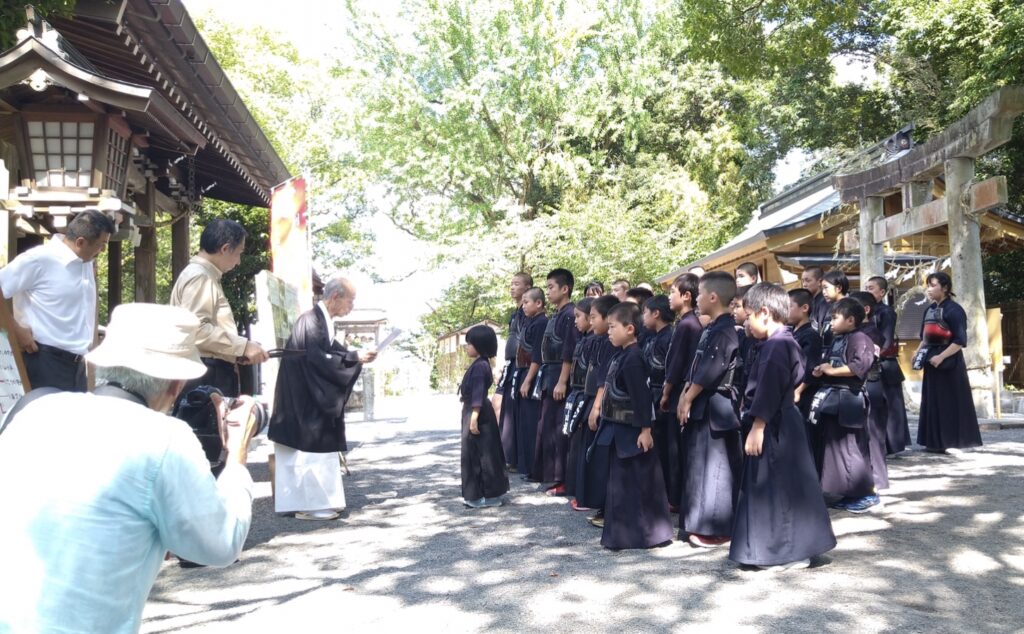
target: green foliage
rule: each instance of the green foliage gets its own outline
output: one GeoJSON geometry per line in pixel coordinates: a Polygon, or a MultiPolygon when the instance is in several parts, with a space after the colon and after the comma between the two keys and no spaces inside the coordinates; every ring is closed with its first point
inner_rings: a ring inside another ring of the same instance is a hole
{"type": "Polygon", "coordinates": [[[21,0],[0,0],[0,51],[6,50],[16,44],[16,33],[27,25],[25,8],[26,4],[32,4],[38,16],[45,18],[50,16],[67,17],[71,15],[76,4],[75,0],[35,0],[28,2],[21,0]]]}

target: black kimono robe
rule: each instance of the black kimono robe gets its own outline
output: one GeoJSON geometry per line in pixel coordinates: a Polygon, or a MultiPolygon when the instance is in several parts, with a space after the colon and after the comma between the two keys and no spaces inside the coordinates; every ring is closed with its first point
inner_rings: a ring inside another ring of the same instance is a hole
{"type": "MultiPolygon", "coordinates": [[[[929,362],[924,363],[921,404],[917,443],[929,449],[937,450],[982,446],[982,441],[964,356],[961,350],[935,368],[929,362]]],[[[943,318],[952,334],[951,343],[967,346],[967,316],[962,307],[948,297],[939,305],[943,312],[943,318]]],[[[938,346],[938,352],[944,351],[947,345],[938,346]]],[[[922,321],[922,338],[925,325],[922,321]]]]}
{"type": "MultiPolygon", "coordinates": [[[[887,454],[886,447],[886,434],[888,411],[888,405],[882,380],[879,360],[877,353],[865,383],[865,389],[868,399],[868,412],[867,425],[869,441],[869,452],[876,491],[889,488],[888,472],[885,458],[887,454]]],[[[876,347],[876,352],[881,350],[883,336],[872,321],[865,321],[861,329],[872,341],[876,347]]]]}
{"type": "Polygon", "coordinates": [[[589,333],[579,333],[573,355],[573,370],[570,375],[569,394],[565,402],[563,413],[563,428],[570,424],[572,418],[575,425],[569,435],[565,472],[566,495],[575,497],[579,472],[579,463],[581,447],[584,442],[584,433],[588,426],[587,418],[590,412],[592,397],[588,397],[585,390],[585,377],[592,349],[597,338],[589,333]],[[575,372],[583,373],[584,382],[582,386],[573,385],[572,377],[575,372]]]}
{"type": "Polygon", "coordinates": [[[745,456],[729,558],[740,564],[768,566],[805,560],[835,548],[836,541],[812,459],[807,450],[805,423],[794,402],[794,388],[805,379],[804,354],[788,330],[781,328],[761,344],[748,372],[745,401],[750,422],[759,417],[766,422],[761,456],[745,456]]]}
{"type": "Polygon", "coordinates": [[[652,402],[655,409],[655,419],[652,429],[655,450],[657,454],[665,483],[667,498],[671,507],[678,507],[681,494],[681,479],[679,455],[679,427],[669,412],[661,410],[659,406],[665,382],[668,352],[671,345],[673,330],[670,326],[666,326],[648,337],[643,346],[643,356],[648,372],[652,402]]]}
{"type": "Polygon", "coordinates": [[[895,310],[887,304],[877,304],[871,317],[882,336],[880,358],[881,378],[887,404],[886,435],[887,454],[895,454],[904,451],[911,442],[903,388],[904,378],[898,359],[898,343],[895,338],[895,330],[897,323],[897,315],[895,310]]]}
{"type": "Polygon", "coordinates": [[[315,453],[347,451],[344,420],[344,408],[362,368],[357,352],[348,350],[329,335],[327,319],[318,306],[298,317],[287,343],[287,349],[304,349],[306,355],[282,358],[276,382],[274,407],[268,433],[270,440],[300,451],[315,453]]]}
{"type": "Polygon", "coordinates": [[[468,368],[460,385],[459,391],[462,404],[461,429],[461,465],[462,497],[468,501],[499,497],[510,489],[506,473],[503,452],[495,413],[486,395],[493,381],[492,370],[488,359],[478,357],[468,368]],[[479,408],[477,435],[470,433],[470,420],[474,408],[479,408]]]}
{"type": "Polygon", "coordinates": [[[504,363],[501,380],[496,391],[502,395],[501,407],[498,417],[502,443],[506,464],[512,466],[516,465],[516,442],[514,417],[516,404],[515,385],[515,379],[516,367],[515,362],[518,345],[518,339],[526,317],[520,306],[512,314],[509,320],[508,335],[505,348],[504,363]]]}
{"type": "Polygon", "coordinates": [[[688,383],[702,386],[703,390],[691,406],[690,416],[683,433],[686,472],[680,514],[680,535],[692,534],[723,537],[731,535],[742,460],[741,437],[734,399],[726,392],[717,390],[727,385],[728,375],[738,353],[738,339],[732,314],[726,313],[715,319],[701,335],[688,383]]]}
{"type": "MultiPolygon", "coordinates": [[[[659,456],[667,454],[669,458],[667,465],[663,463],[663,468],[671,472],[670,478],[666,478],[666,485],[669,491],[669,503],[673,510],[677,512],[681,502],[685,476],[685,455],[682,438],[683,431],[679,423],[677,412],[678,403],[684,387],[703,328],[695,310],[691,310],[682,316],[675,325],[666,358],[665,381],[673,386],[669,396],[666,413],[666,444],[670,445],[659,450],[659,456]],[[677,458],[672,460],[673,453],[677,458]]],[[[656,401],[655,406],[659,407],[661,401],[656,401]]]]}
{"type": "MultiPolygon", "coordinates": [[[[602,546],[612,549],[649,548],[672,541],[673,531],[667,500],[663,494],[664,485],[657,455],[653,450],[645,452],[636,445],[642,429],[651,427],[654,416],[652,396],[648,384],[647,370],[638,344],[633,344],[618,352],[610,363],[606,381],[609,386],[613,384],[620,393],[627,395],[633,416],[629,423],[604,420],[598,438],[599,446],[610,446],[608,479],[605,506],[605,521],[601,542],[602,546]]],[[[605,399],[609,399],[610,388],[605,389],[605,399]]]]}
{"type": "MultiPolygon", "coordinates": [[[[517,450],[517,469],[525,478],[529,476],[534,460],[534,455],[540,411],[541,401],[530,396],[524,398],[517,394],[527,375],[529,366],[517,368],[515,385],[517,392],[516,419],[515,419],[517,450]]],[[[531,360],[539,358],[539,352],[547,322],[546,315],[540,314],[525,320],[521,334],[521,342],[525,340],[532,350],[531,360]]],[[[530,387],[532,395],[540,377],[536,377],[530,387]]]]}
{"type": "Polygon", "coordinates": [[[578,506],[590,509],[599,509],[604,508],[609,467],[609,449],[607,445],[597,446],[597,432],[591,431],[587,422],[599,388],[605,384],[610,361],[616,352],[607,335],[595,335],[590,354],[586,384],[584,392],[589,403],[581,413],[581,424],[584,429],[580,445],[580,453],[577,457],[577,474],[574,493],[578,506]]]}
{"type": "Polygon", "coordinates": [[[564,483],[565,479],[566,456],[568,448],[568,439],[562,432],[564,408],[564,400],[555,400],[553,391],[558,382],[563,363],[572,361],[575,347],[577,331],[574,320],[574,305],[570,302],[557,311],[546,326],[549,331],[544,334],[541,347],[534,349],[535,359],[542,362],[543,376],[541,407],[535,443],[533,467],[530,474],[532,479],[541,482],[564,483]],[[561,353],[556,360],[543,363],[542,349],[548,336],[553,336],[562,341],[561,353]]]}

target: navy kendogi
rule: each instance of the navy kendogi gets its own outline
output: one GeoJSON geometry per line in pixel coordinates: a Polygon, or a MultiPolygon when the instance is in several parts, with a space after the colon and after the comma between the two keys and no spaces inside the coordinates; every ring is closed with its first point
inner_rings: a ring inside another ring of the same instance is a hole
{"type": "Polygon", "coordinates": [[[523,398],[517,394],[528,373],[530,365],[538,355],[548,318],[542,313],[531,318],[525,317],[518,343],[516,363],[517,367],[514,388],[517,392],[516,420],[517,468],[521,474],[529,474],[533,464],[541,402],[538,388],[540,376],[535,377],[528,397],[523,398]]]}
{"type": "Polygon", "coordinates": [[[515,412],[518,396],[515,389],[516,355],[520,333],[526,317],[521,307],[517,307],[509,319],[508,334],[505,347],[503,370],[495,391],[503,395],[499,414],[500,432],[506,464],[513,466],[517,463],[516,455],[515,412]]]}
{"type": "Polygon", "coordinates": [[[678,508],[681,503],[685,469],[684,465],[685,455],[682,444],[682,432],[677,415],[677,409],[703,328],[695,310],[689,310],[678,320],[673,330],[672,337],[666,357],[665,382],[672,386],[667,405],[665,446],[659,450],[656,437],[656,448],[659,452],[659,457],[668,456],[667,466],[663,461],[662,467],[669,473],[666,479],[670,506],[678,508]]]}
{"type": "Polygon", "coordinates": [[[732,391],[732,375],[738,353],[738,341],[734,317],[726,312],[713,321],[701,335],[693,361],[688,383],[702,386],[703,390],[693,403],[683,433],[686,472],[680,515],[680,535],[690,534],[723,537],[731,535],[742,457],[740,427],[735,405],[736,398],[732,391]]]}
{"type": "Polygon", "coordinates": [[[540,482],[564,483],[568,439],[562,432],[564,402],[555,399],[553,393],[559,379],[563,363],[571,363],[577,336],[574,318],[574,304],[569,302],[556,312],[547,322],[539,349],[534,349],[534,361],[542,364],[537,379],[541,393],[541,408],[535,443],[533,467],[530,472],[531,479],[540,482]]]}
{"type": "Polygon", "coordinates": [[[878,302],[871,316],[882,337],[880,348],[880,365],[881,379],[887,405],[886,432],[887,455],[904,451],[911,442],[903,388],[905,378],[898,360],[898,343],[895,338],[897,319],[896,311],[889,305],[878,302]]]}
{"type": "Polygon", "coordinates": [[[580,444],[580,453],[577,458],[577,473],[575,498],[579,507],[590,509],[600,509],[604,508],[609,466],[609,453],[607,445],[599,446],[596,441],[597,433],[589,429],[588,420],[599,387],[605,384],[610,361],[615,351],[607,335],[594,335],[590,353],[584,391],[587,398],[586,409],[580,413],[580,425],[584,428],[580,444]]]}
{"type": "Polygon", "coordinates": [[[569,377],[569,393],[565,401],[562,416],[562,432],[568,439],[565,475],[566,496],[576,496],[578,476],[578,467],[580,452],[591,404],[585,390],[587,372],[592,349],[597,337],[587,333],[583,333],[578,336],[574,349],[572,364],[569,377]]]}
{"type": "Polygon", "coordinates": [[[675,492],[672,488],[673,480],[678,481],[679,449],[678,440],[679,435],[678,426],[674,424],[669,412],[660,410],[659,406],[665,383],[666,363],[673,330],[670,324],[649,335],[642,346],[642,355],[648,374],[649,387],[655,412],[655,418],[652,428],[652,435],[654,439],[654,449],[658,456],[666,489],[666,498],[672,506],[678,506],[678,498],[672,495],[679,492],[677,481],[675,492]]]}

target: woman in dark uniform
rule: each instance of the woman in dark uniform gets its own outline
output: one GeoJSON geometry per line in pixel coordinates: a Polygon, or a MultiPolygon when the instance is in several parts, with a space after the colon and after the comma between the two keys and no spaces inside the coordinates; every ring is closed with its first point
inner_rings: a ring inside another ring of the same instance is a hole
{"type": "Polygon", "coordinates": [[[927,277],[926,294],[932,302],[925,314],[921,330],[922,341],[914,358],[914,366],[924,371],[917,442],[931,452],[946,453],[946,449],[982,446],[982,442],[962,348],[967,346],[967,317],[963,308],[953,300],[952,285],[949,274],[938,272],[927,277]]]}

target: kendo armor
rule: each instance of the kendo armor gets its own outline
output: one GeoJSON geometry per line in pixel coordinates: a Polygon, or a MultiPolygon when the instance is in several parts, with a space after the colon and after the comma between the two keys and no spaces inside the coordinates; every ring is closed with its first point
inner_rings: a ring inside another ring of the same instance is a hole
{"type": "Polygon", "coordinates": [[[587,350],[584,344],[588,342],[588,338],[580,337],[577,342],[574,351],[573,360],[569,380],[570,390],[584,390],[588,371],[589,360],[586,354],[587,350]]]}
{"type": "Polygon", "coordinates": [[[643,358],[650,372],[650,385],[653,390],[660,390],[664,387],[666,367],[666,359],[667,353],[657,354],[655,345],[656,337],[652,336],[646,341],[642,352],[643,358]]]}
{"type": "Polygon", "coordinates": [[[526,368],[530,366],[532,361],[533,346],[527,337],[517,335],[516,364],[516,368],[526,368]]]}
{"type": "Polygon", "coordinates": [[[563,359],[564,338],[558,337],[556,328],[558,320],[557,315],[550,319],[547,323],[542,342],[541,356],[543,364],[561,363],[563,359]]]}
{"type": "Polygon", "coordinates": [[[617,387],[617,381],[619,370],[619,360],[615,359],[610,362],[607,380],[605,386],[601,411],[601,417],[607,421],[634,426],[634,412],[631,399],[625,391],[617,387]]]}
{"type": "MultiPolygon", "coordinates": [[[[841,426],[855,428],[863,427],[865,419],[861,415],[866,409],[865,395],[863,391],[863,383],[854,386],[849,383],[829,383],[830,377],[821,377],[825,385],[816,393],[812,402],[810,420],[811,424],[819,424],[821,416],[832,416],[837,417],[841,426]]],[[[848,334],[836,335],[825,357],[825,362],[835,369],[847,365],[846,354],[848,347],[848,334]]]]}
{"type": "Polygon", "coordinates": [[[915,370],[921,370],[932,356],[938,353],[941,348],[951,343],[953,334],[944,318],[942,306],[931,306],[925,313],[922,337],[923,345],[915,356],[912,365],[915,370]]]}
{"type": "Polygon", "coordinates": [[[520,322],[522,315],[517,308],[517,310],[509,321],[509,332],[505,347],[505,360],[510,361],[515,359],[518,347],[518,340],[521,328],[520,322]]]}

